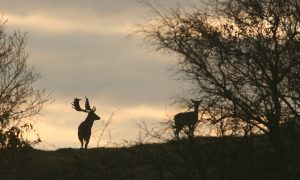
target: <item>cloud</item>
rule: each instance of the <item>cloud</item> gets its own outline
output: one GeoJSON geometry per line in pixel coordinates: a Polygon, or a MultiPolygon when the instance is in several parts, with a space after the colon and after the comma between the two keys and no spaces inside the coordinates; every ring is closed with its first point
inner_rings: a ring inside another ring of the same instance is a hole
{"type": "MultiPolygon", "coordinates": [[[[27,31],[33,29],[36,31],[47,31],[53,33],[61,33],[78,32],[83,33],[106,34],[112,34],[117,33],[128,34],[134,27],[133,25],[129,25],[125,23],[115,23],[116,19],[112,18],[102,18],[102,17],[86,19],[65,19],[51,16],[43,14],[32,14],[24,16],[19,15],[15,14],[6,14],[4,17],[8,19],[8,24],[17,28],[21,27],[27,31]]],[[[123,22],[125,21],[120,21],[123,22]]]]}
{"type": "Polygon", "coordinates": [[[139,42],[134,39],[119,35],[104,36],[82,35],[75,33],[71,33],[67,35],[54,36],[42,33],[38,35],[29,33],[30,63],[34,65],[37,70],[41,72],[42,78],[38,83],[39,86],[48,89],[53,92],[55,96],[73,96],[79,93],[87,95],[92,94],[123,104],[131,105],[139,102],[158,103],[164,102],[171,96],[169,89],[178,83],[173,82],[167,74],[167,68],[173,64],[175,61],[165,56],[160,56],[154,52],[150,52],[146,49],[139,46],[139,42]]]}
{"type": "MultiPolygon", "coordinates": [[[[140,0],[121,0],[123,1],[115,0],[88,0],[84,1],[80,0],[63,0],[65,1],[57,0],[46,1],[36,0],[16,1],[0,0],[0,2],[2,5],[1,9],[4,13],[8,11],[19,14],[24,15],[39,12],[50,14],[53,16],[69,15],[71,18],[73,14],[79,14],[81,15],[88,14],[91,16],[97,15],[108,16],[119,14],[127,16],[132,15],[140,14],[144,14],[148,11],[145,11],[145,6],[137,2],[140,0]]],[[[162,6],[175,7],[179,4],[186,6],[190,6],[196,3],[199,3],[199,0],[184,0],[186,1],[178,0],[145,0],[145,2],[149,2],[157,6],[161,5],[162,6]]]]}
{"type": "MultiPolygon", "coordinates": [[[[29,55],[28,61],[43,77],[34,85],[39,88],[45,88],[52,93],[56,101],[45,109],[45,113],[36,124],[36,128],[44,142],[44,148],[57,147],[79,147],[79,142],[77,138],[77,128],[80,122],[84,120],[86,114],[76,112],[72,109],[70,104],[74,98],[88,96],[92,104],[97,105],[97,113],[106,120],[112,112],[119,110],[114,117],[110,130],[112,140],[120,142],[124,139],[135,139],[138,134],[137,121],[144,121],[154,123],[163,120],[165,115],[165,108],[168,104],[173,91],[186,86],[178,82],[173,81],[171,76],[167,69],[176,64],[175,57],[162,55],[147,49],[139,37],[128,38],[127,35],[131,33],[130,29],[143,17],[147,17],[148,9],[132,0],[119,1],[115,0],[66,0],[40,1],[36,0],[20,1],[8,1],[0,0],[2,11],[8,19],[6,26],[9,31],[19,29],[23,32],[27,32],[28,43],[26,49],[29,55]]],[[[175,5],[179,0],[167,0],[161,1],[155,0],[151,2],[158,2],[165,5],[175,5]]],[[[91,146],[97,146],[97,137],[94,137],[91,146]]],[[[96,122],[94,128],[101,129],[101,122],[96,122]]],[[[106,134],[104,143],[109,140],[108,134],[106,134]]]]}

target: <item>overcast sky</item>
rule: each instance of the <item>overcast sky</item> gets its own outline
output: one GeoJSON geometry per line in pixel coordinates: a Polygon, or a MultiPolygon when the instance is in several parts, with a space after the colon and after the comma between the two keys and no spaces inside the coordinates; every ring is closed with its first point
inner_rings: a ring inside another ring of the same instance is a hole
{"type": "MultiPolygon", "coordinates": [[[[0,0],[2,16],[9,19],[5,26],[7,31],[19,30],[27,33],[27,46],[26,50],[29,54],[28,63],[34,66],[36,71],[40,73],[42,77],[35,85],[40,88],[46,88],[55,100],[52,104],[46,107],[35,126],[36,130],[40,135],[43,142],[39,148],[50,149],[69,147],[76,148],[80,146],[77,136],[77,126],[85,119],[86,113],[77,112],[70,106],[74,97],[83,98],[88,95],[91,105],[98,107],[96,113],[101,116],[102,120],[94,122],[94,135],[91,139],[90,146],[95,148],[99,130],[102,126],[102,122],[108,119],[111,113],[116,111],[108,130],[102,140],[102,146],[108,140],[119,143],[125,140],[136,140],[139,134],[138,122],[144,121],[150,126],[154,126],[165,119],[171,110],[171,97],[181,92],[182,86],[178,81],[174,81],[174,70],[169,70],[176,67],[176,57],[155,51],[141,40],[139,36],[128,37],[133,31],[136,24],[142,22],[151,15],[149,8],[145,7],[133,0],[27,0],[23,1],[11,0],[0,0]]],[[[177,0],[149,0],[148,2],[165,6],[175,6],[179,2],[184,6],[189,6],[197,0],[187,0],[183,1],[177,0]]]]}

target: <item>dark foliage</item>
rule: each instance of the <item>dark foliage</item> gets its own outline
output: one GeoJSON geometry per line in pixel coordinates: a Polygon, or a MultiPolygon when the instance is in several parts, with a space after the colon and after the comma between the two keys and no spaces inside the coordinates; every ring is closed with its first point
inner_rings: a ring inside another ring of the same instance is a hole
{"type": "Polygon", "coordinates": [[[201,159],[196,160],[203,146],[194,144],[187,149],[189,155],[185,160],[196,163],[184,175],[190,175],[187,179],[270,179],[299,179],[299,158],[297,153],[299,149],[299,141],[298,136],[300,124],[300,28],[300,2],[296,0],[207,0],[205,6],[201,3],[201,7],[187,10],[183,8],[158,10],[151,6],[155,13],[154,18],[140,26],[139,32],[156,47],[160,50],[164,50],[179,55],[178,63],[180,67],[179,73],[186,79],[190,80],[195,85],[194,94],[204,101],[201,105],[201,111],[204,115],[201,121],[214,128],[213,132],[224,139],[228,136],[235,137],[244,137],[245,142],[257,136],[264,134],[268,139],[269,145],[266,144],[262,147],[254,145],[249,146],[243,142],[239,146],[235,143],[231,146],[232,141],[222,141],[224,146],[213,153],[211,157],[217,157],[218,161],[203,160],[204,155],[200,155],[201,159]],[[193,172],[195,167],[206,169],[193,172]],[[246,171],[249,176],[245,176],[240,173],[246,171]],[[192,159],[187,158],[196,151],[192,159]],[[218,169],[224,172],[214,171],[218,169]]]}
{"type": "MultiPolygon", "coordinates": [[[[251,138],[237,137],[197,137],[192,142],[187,139],[160,144],[141,144],[128,148],[120,148],[78,149],[60,149],[55,151],[22,150],[11,152],[1,152],[0,157],[0,179],[7,179],[80,179],[127,180],[153,180],[166,179],[179,180],[183,179],[192,180],[241,180],[271,180],[292,179],[297,180],[300,176],[300,155],[291,148],[285,156],[285,164],[290,173],[287,177],[282,177],[282,170],[278,165],[277,154],[276,150],[268,142],[268,137],[264,136],[256,136],[251,138]]],[[[284,146],[288,148],[288,144],[284,146]]]]}
{"type": "MultiPolygon", "coordinates": [[[[38,114],[49,100],[49,96],[44,89],[40,90],[33,87],[33,83],[39,79],[39,74],[35,72],[33,68],[27,65],[27,55],[25,51],[25,35],[18,32],[11,34],[5,33],[4,28],[5,20],[4,22],[2,18],[0,21],[0,149],[7,148],[17,148],[31,145],[30,141],[25,140],[23,135],[27,132],[28,128],[32,129],[32,125],[26,121],[38,114]]],[[[34,144],[39,141],[39,137],[37,141],[31,142],[34,144]]]]}

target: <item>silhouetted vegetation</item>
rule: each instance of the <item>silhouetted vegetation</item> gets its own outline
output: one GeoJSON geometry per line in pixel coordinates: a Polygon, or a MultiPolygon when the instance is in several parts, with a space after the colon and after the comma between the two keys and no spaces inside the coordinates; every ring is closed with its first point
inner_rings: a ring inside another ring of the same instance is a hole
{"type": "Polygon", "coordinates": [[[25,51],[25,46],[26,40],[25,36],[19,32],[14,32],[13,34],[9,34],[4,31],[5,20],[1,18],[0,23],[0,149],[6,149],[26,147],[37,144],[40,140],[37,134],[37,140],[31,141],[27,140],[24,135],[33,128],[31,124],[27,120],[38,114],[49,99],[49,95],[43,90],[34,89],[33,84],[40,78],[39,74],[35,72],[33,68],[27,65],[27,55],[25,51]]]}
{"type": "MultiPolygon", "coordinates": [[[[162,12],[153,8],[156,16],[145,24],[140,25],[140,32],[158,48],[179,55],[180,73],[193,82],[195,86],[193,95],[202,100],[198,102],[194,101],[194,112],[185,113],[175,116],[175,136],[179,137],[179,132],[187,127],[189,139],[165,140],[165,130],[144,129],[151,141],[141,137],[138,142],[117,148],[80,149],[60,149],[56,151],[42,151],[26,148],[10,151],[0,150],[0,179],[123,179],[154,180],[158,179],[217,180],[300,180],[300,174],[300,52],[300,5],[297,0],[209,0],[205,7],[186,10],[182,8],[172,9],[162,12]],[[193,136],[197,124],[199,128],[210,128],[215,137],[193,136]],[[190,114],[191,119],[177,117],[190,114]],[[196,122],[199,118],[198,113],[202,113],[200,120],[196,122]],[[161,143],[151,144],[153,140],[161,143]]],[[[11,87],[20,87],[25,83],[24,88],[8,91],[4,88],[0,91],[9,93],[1,95],[0,117],[2,129],[8,127],[9,122],[19,121],[23,118],[37,114],[47,99],[43,92],[31,90],[31,86],[38,76],[25,66],[26,57],[23,50],[24,37],[17,33],[8,38],[4,38],[3,51],[4,64],[0,68],[3,77],[10,77],[6,80],[1,80],[1,86],[11,88],[10,84],[15,83],[15,76],[28,77],[11,87]],[[23,110],[30,101],[32,105],[27,112],[23,110]],[[9,68],[9,62],[22,62],[9,68]]],[[[20,128],[28,128],[28,125],[1,131],[1,147],[27,147],[28,143],[24,141],[20,128]]],[[[94,113],[87,102],[85,111],[79,107],[79,99],[75,99],[74,106],[76,110],[94,113]]],[[[90,130],[86,137],[87,143],[90,137],[90,130]]]]}
{"type": "MultiPolygon", "coordinates": [[[[131,147],[115,148],[79,149],[61,149],[54,151],[22,150],[13,152],[1,152],[0,157],[0,179],[94,179],[115,180],[124,179],[151,180],[166,179],[179,180],[183,179],[192,180],[218,180],[222,179],[235,180],[275,180],[282,179],[281,174],[282,169],[279,169],[277,160],[274,156],[276,152],[273,146],[268,143],[268,137],[264,135],[259,135],[246,140],[244,137],[195,137],[192,143],[187,139],[159,144],[139,144],[131,147]]],[[[299,153],[293,153],[293,156],[285,154],[288,165],[286,168],[290,170],[290,174],[284,179],[299,179],[300,175],[299,153]]]]}
{"type": "MultiPolygon", "coordinates": [[[[296,179],[295,172],[300,170],[293,168],[292,157],[296,157],[299,147],[296,135],[299,131],[300,117],[300,53],[300,5],[298,0],[252,0],[209,0],[197,7],[190,9],[185,9],[181,7],[160,10],[150,5],[154,13],[154,17],[148,22],[140,26],[139,32],[156,47],[160,50],[164,50],[179,55],[179,73],[186,79],[190,80],[195,85],[194,94],[197,98],[202,99],[201,110],[204,115],[201,121],[214,128],[213,132],[219,136],[244,136],[247,142],[257,135],[265,134],[268,138],[272,151],[264,149],[266,164],[269,159],[273,161],[269,166],[280,179],[296,179]],[[288,141],[285,137],[291,137],[288,141]]],[[[260,156],[259,149],[254,150],[246,154],[260,156]]],[[[252,171],[250,179],[254,179],[256,173],[252,171]]],[[[227,166],[228,170],[223,173],[227,173],[234,170],[227,166]]],[[[247,148],[243,144],[240,148],[251,149],[256,147],[247,148]]],[[[231,163],[235,163],[239,160],[233,158],[231,163]]],[[[240,165],[248,166],[247,162],[240,165]]],[[[200,166],[210,166],[204,163],[200,166]]],[[[296,158],[296,165],[300,160],[296,158]]],[[[197,176],[190,179],[198,179],[197,176]]],[[[225,175],[226,179],[232,179],[225,175]]]]}

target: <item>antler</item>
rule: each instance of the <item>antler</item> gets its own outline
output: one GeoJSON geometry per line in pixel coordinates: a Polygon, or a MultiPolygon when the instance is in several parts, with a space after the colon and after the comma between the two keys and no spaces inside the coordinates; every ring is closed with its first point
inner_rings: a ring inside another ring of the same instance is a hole
{"type": "Polygon", "coordinates": [[[75,98],[73,103],[72,104],[73,108],[78,111],[87,112],[89,112],[87,110],[83,110],[80,106],[80,105],[79,101],[82,99],[75,98]]]}
{"type": "Polygon", "coordinates": [[[85,110],[80,107],[80,103],[78,102],[82,99],[75,98],[73,103],[72,104],[73,108],[78,111],[87,112],[87,113],[91,111],[95,111],[94,112],[96,111],[96,107],[93,107],[93,109],[91,109],[88,98],[86,97],[85,96],[86,101],[85,102],[85,110]]]}
{"type": "Polygon", "coordinates": [[[86,97],[85,96],[86,101],[85,102],[85,109],[87,110],[91,110],[91,108],[89,103],[89,99],[86,97]]]}
{"type": "Polygon", "coordinates": [[[82,99],[75,98],[73,104],[72,102],[72,106],[75,110],[79,111],[83,111],[82,110],[80,106],[79,101],[82,99]]]}

